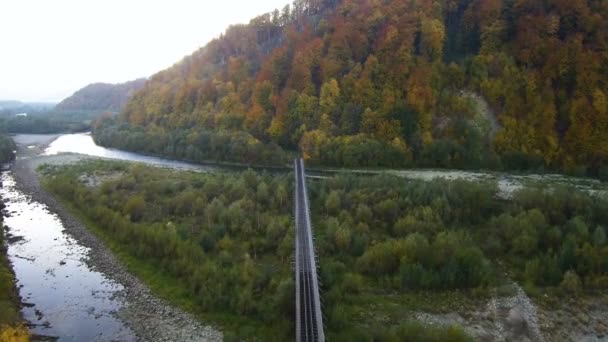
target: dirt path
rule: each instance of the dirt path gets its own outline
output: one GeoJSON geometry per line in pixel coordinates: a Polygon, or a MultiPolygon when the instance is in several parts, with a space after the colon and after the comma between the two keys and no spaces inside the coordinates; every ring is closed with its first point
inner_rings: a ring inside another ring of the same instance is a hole
{"type": "Polygon", "coordinates": [[[139,341],[222,341],[222,334],[212,327],[203,325],[191,315],[159,298],[153,295],[148,287],[136,277],[127,271],[126,267],[114,257],[105,245],[51,195],[42,189],[35,168],[42,163],[68,163],[77,161],[88,157],[76,155],[38,156],[53,139],[53,135],[46,138],[36,137],[32,140],[18,141],[18,158],[11,168],[19,189],[36,201],[47,205],[50,211],[56,213],[61,219],[67,233],[75,239],[83,246],[90,248],[89,257],[85,261],[89,267],[102,273],[109,278],[125,288],[117,293],[127,305],[116,314],[134,331],[139,341]]]}

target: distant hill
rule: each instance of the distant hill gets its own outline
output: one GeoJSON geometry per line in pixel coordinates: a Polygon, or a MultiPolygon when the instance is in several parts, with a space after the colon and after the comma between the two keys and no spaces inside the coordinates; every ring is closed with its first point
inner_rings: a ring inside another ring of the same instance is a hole
{"type": "Polygon", "coordinates": [[[17,107],[24,105],[25,104],[19,101],[0,101],[0,110],[5,109],[9,109],[17,107]]]}
{"type": "Polygon", "coordinates": [[[25,102],[10,100],[3,101],[3,99],[0,103],[0,110],[17,109],[24,108],[43,109],[47,109],[51,108],[56,105],[56,103],[46,102],[25,102]]]}
{"type": "Polygon", "coordinates": [[[55,106],[55,103],[37,102],[24,102],[9,100],[4,101],[0,101],[0,116],[11,115],[22,113],[34,113],[47,111],[55,106]]]}
{"type": "Polygon", "coordinates": [[[119,84],[96,83],[90,84],[74,93],[73,95],[65,99],[54,108],[60,111],[73,111],[77,110],[98,111],[111,111],[116,112],[122,110],[131,96],[137,91],[142,88],[146,81],[145,77],[128,82],[119,84]]]}

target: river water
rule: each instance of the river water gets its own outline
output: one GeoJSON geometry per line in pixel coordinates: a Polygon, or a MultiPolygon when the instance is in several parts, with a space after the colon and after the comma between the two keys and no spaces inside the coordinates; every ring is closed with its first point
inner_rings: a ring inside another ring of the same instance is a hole
{"type": "MultiPolygon", "coordinates": [[[[11,171],[1,174],[0,196],[6,205],[4,223],[8,230],[8,255],[15,273],[20,295],[24,303],[22,314],[29,324],[32,335],[63,341],[136,341],[136,334],[116,314],[127,305],[117,294],[124,288],[96,270],[90,268],[85,261],[89,258],[89,249],[81,245],[67,233],[61,219],[45,205],[34,200],[20,190],[11,171]]],[[[56,136],[50,135],[17,135],[13,137],[18,146],[18,159],[24,159],[70,153],[137,162],[183,170],[202,171],[220,170],[220,167],[200,165],[153,157],[97,146],[89,133],[56,136]]]]}
{"type": "Polygon", "coordinates": [[[91,269],[83,262],[88,256],[88,249],[81,246],[65,232],[61,220],[44,205],[34,201],[17,189],[13,175],[9,171],[1,175],[2,185],[0,194],[6,205],[5,225],[9,227],[9,236],[12,241],[8,247],[8,255],[13,265],[20,294],[25,305],[22,310],[23,317],[30,323],[31,334],[58,338],[59,341],[130,341],[135,340],[133,332],[115,317],[115,312],[125,304],[114,298],[115,293],[121,290],[122,286],[111,281],[102,274],[91,269]]]}
{"type": "Polygon", "coordinates": [[[89,133],[80,133],[76,134],[71,134],[61,135],[50,144],[44,152],[44,155],[56,155],[62,153],[74,153],[99,157],[113,159],[137,162],[160,166],[186,170],[206,171],[218,169],[217,167],[190,163],[155,157],[142,155],[140,154],[107,148],[96,145],[89,133]]]}

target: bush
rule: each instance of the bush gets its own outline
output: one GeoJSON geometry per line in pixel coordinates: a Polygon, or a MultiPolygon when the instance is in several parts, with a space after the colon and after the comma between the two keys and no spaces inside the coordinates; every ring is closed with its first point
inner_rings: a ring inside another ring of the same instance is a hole
{"type": "Polygon", "coordinates": [[[136,222],[141,220],[143,216],[145,208],[145,199],[141,196],[131,196],[126,202],[124,206],[124,213],[130,217],[131,221],[136,222]]]}
{"type": "Polygon", "coordinates": [[[566,272],[560,285],[561,288],[566,291],[572,293],[576,293],[580,291],[582,287],[582,284],[580,279],[576,272],[572,270],[570,270],[566,272]]]}
{"type": "Polygon", "coordinates": [[[4,134],[0,134],[0,163],[5,163],[10,161],[14,159],[15,157],[14,151],[16,150],[16,146],[12,139],[8,136],[4,134]]]}

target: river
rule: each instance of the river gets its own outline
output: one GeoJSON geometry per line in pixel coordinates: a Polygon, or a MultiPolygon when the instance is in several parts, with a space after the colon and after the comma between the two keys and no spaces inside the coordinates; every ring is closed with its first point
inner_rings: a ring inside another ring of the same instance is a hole
{"type": "Polygon", "coordinates": [[[30,324],[31,333],[36,335],[56,337],[63,341],[103,341],[112,340],[127,341],[134,340],[133,332],[113,314],[125,304],[113,297],[122,287],[86,265],[84,261],[88,256],[88,249],[80,245],[65,232],[61,220],[44,205],[35,201],[16,188],[12,173],[4,173],[1,178],[3,186],[0,190],[0,194],[6,203],[7,214],[4,220],[5,225],[9,227],[9,236],[13,242],[9,245],[8,254],[18,281],[19,291],[25,305],[22,310],[23,316],[30,324]]]}
{"type": "Polygon", "coordinates": [[[89,134],[71,134],[62,136],[44,135],[18,135],[13,137],[18,146],[17,160],[8,172],[1,173],[0,195],[6,206],[4,213],[4,223],[7,228],[8,248],[7,253],[16,276],[18,290],[23,302],[22,314],[36,340],[81,341],[147,341],[164,340],[197,341],[221,341],[221,334],[211,327],[203,325],[190,315],[156,297],[137,278],[130,274],[84,226],[53,200],[41,192],[32,170],[39,163],[50,161],[62,163],[80,159],[69,157],[75,154],[140,162],[179,169],[196,170],[212,170],[212,167],[184,163],[103,148],[95,145],[89,134]]]}
{"type": "Polygon", "coordinates": [[[159,166],[168,167],[178,169],[187,170],[206,171],[218,169],[217,167],[190,163],[155,157],[103,147],[96,145],[89,133],[80,133],[76,134],[70,134],[62,135],[50,143],[44,152],[44,155],[56,155],[62,153],[73,153],[104,158],[129,161],[138,162],[159,166]]]}

